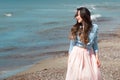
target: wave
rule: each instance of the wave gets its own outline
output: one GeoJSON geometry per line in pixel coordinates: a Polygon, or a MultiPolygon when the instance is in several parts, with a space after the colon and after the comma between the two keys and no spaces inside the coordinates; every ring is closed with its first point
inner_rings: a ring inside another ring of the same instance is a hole
{"type": "Polygon", "coordinates": [[[17,47],[7,47],[5,48],[0,48],[0,52],[5,52],[15,50],[19,48],[17,47]]]}
{"type": "Polygon", "coordinates": [[[92,21],[93,20],[98,20],[96,19],[102,17],[102,15],[98,14],[94,14],[92,15],[91,16],[92,21]]]}
{"type": "Polygon", "coordinates": [[[10,17],[14,14],[11,13],[5,13],[4,16],[10,17]]]}
{"type": "Polygon", "coordinates": [[[13,70],[1,71],[0,72],[0,80],[14,75],[25,70],[26,70],[32,66],[33,65],[28,65],[26,66],[22,66],[24,67],[17,68],[13,70]]]}
{"type": "Polygon", "coordinates": [[[53,21],[49,22],[42,23],[42,25],[50,25],[55,24],[59,24],[59,22],[53,21]]]}
{"type": "Polygon", "coordinates": [[[105,21],[103,22],[107,21],[110,21],[114,19],[110,17],[105,17],[99,14],[93,14],[95,15],[91,15],[91,19],[94,21],[101,22],[105,21]]]}

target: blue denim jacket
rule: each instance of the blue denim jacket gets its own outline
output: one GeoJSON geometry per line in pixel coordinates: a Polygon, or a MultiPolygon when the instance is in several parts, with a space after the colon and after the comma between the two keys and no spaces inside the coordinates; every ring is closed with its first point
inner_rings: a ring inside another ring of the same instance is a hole
{"type": "MultiPolygon", "coordinates": [[[[98,44],[97,40],[98,36],[98,25],[97,24],[93,24],[92,30],[91,31],[89,35],[89,41],[86,46],[86,47],[89,51],[92,47],[94,51],[96,54],[98,51],[98,44]]],[[[70,40],[70,41],[69,54],[71,52],[74,46],[78,46],[83,47],[86,45],[84,43],[80,41],[80,37],[78,35],[76,40],[70,40]]]]}

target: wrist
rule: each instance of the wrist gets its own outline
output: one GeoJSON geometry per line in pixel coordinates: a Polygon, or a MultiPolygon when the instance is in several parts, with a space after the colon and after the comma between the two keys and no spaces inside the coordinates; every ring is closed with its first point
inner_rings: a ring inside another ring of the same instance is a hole
{"type": "Polygon", "coordinates": [[[99,58],[99,56],[97,52],[96,54],[96,58],[99,58]]]}

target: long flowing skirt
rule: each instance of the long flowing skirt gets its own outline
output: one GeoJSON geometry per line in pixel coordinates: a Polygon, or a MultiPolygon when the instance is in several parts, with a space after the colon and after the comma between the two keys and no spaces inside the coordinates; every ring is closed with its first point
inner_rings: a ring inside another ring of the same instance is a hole
{"type": "Polygon", "coordinates": [[[99,68],[98,68],[94,52],[93,53],[93,49],[89,50],[89,51],[86,49],[75,46],[74,45],[73,49],[69,55],[68,62],[66,77],[66,80],[101,80],[101,73],[99,68]]]}

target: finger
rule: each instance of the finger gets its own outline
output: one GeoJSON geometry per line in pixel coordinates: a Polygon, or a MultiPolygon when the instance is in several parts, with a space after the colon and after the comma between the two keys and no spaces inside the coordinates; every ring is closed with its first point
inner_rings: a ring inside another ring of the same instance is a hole
{"type": "Polygon", "coordinates": [[[97,66],[100,67],[100,65],[101,65],[99,60],[97,60],[97,66]]]}

